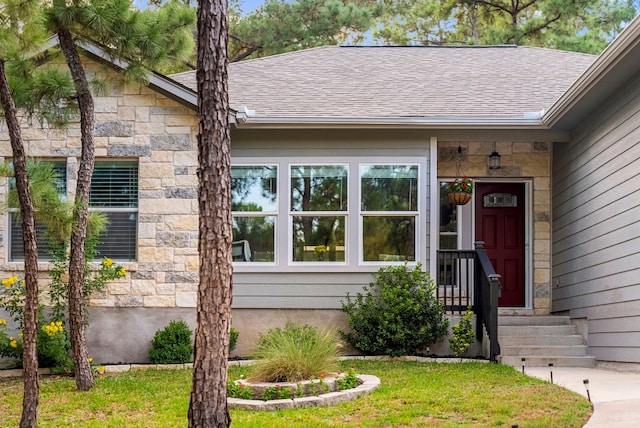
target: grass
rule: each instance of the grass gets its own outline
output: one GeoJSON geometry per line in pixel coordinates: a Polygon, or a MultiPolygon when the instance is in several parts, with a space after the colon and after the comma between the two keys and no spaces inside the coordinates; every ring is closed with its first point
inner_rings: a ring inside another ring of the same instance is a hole
{"type": "MultiPolygon", "coordinates": [[[[454,364],[431,364],[351,360],[343,363],[343,370],[353,366],[357,372],[376,375],[381,379],[383,385],[368,396],[352,401],[329,407],[284,410],[275,412],[231,411],[232,426],[239,427],[437,427],[508,427],[517,424],[521,427],[582,427],[592,411],[589,402],[579,395],[544,381],[525,376],[508,366],[476,363],[454,364]]],[[[46,378],[42,380],[38,423],[39,427],[71,426],[76,427],[185,427],[192,373],[187,370],[151,370],[101,376],[92,392],[76,392],[73,378],[46,378]]],[[[0,381],[0,427],[17,427],[20,417],[22,388],[20,380],[0,381]]],[[[248,374],[250,367],[231,366],[230,377],[235,379],[248,374]]]]}

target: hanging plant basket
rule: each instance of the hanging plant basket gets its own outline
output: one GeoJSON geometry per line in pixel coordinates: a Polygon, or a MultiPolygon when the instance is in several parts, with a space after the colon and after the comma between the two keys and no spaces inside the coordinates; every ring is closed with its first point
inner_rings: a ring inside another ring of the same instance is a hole
{"type": "Polygon", "coordinates": [[[471,199],[471,195],[470,193],[460,192],[453,192],[448,194],[449,202],[453,205],[464,205],[468,203],[471,199]]]}

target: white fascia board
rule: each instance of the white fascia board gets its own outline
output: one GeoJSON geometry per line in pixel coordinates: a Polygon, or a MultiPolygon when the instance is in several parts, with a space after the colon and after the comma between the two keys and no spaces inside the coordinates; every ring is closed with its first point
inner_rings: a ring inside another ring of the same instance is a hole
{"type": "Polygon", "coordinates": [[[436,117],[432,118],[418,117],[288,117],[273,117],[247,116],[243,122],[236,122],[237,128],[286,128],[290,129],[320,126],[324,128],[398,128],[445,129],[548,129],[541,122],[539,118],[458,118],[436,117]]]}
{"type": "Polygon", "coordinates": [[[579,102],[591,89],[604,79],[609,71],[624,58],[627,52],[628,52],[640,43],[640,15],[630,22],[625,29],[618,36],[594,61],[585,71],[545,113],[542,118],[542,122],[551,127],[561,119],[563,115],[579,102]]]}

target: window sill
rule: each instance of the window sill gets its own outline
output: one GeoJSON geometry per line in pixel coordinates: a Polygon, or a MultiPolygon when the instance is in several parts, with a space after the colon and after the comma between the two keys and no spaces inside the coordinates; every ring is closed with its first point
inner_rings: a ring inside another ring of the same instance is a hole
{"type": "MultiPolygon", "coordinates": [[[[25,272],[25,266],[23,261],[13,261],[11,262],[7,262],[0,265],[0,269],[4,271],[19,272],[25,272]]],[[[114,263],[120,265],[128,272],[134,272],[138,271],[138,262],[120,262],[114,259],[114,263]]],[[[38,265],[38,272],[47,272],[53,269],[53,264],[49,261],[44,262],[39,260],[38,265]]],[[[94,261],[90,263],[92,270],[96,270],[99,268],[101,261],[94,261]]]]}

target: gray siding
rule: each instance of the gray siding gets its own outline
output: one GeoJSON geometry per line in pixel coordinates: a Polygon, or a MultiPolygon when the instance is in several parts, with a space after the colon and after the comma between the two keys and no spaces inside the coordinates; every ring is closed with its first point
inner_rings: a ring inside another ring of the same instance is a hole
{"type": "Polygon", "coordinates": [[[234,275],[234,286],[233,307],[237,309],[246,308],[301,309],[340,309],[342,301],[348,292],[352,295],[362,291],[362,287],[373,281],[373,275],[369,273],[336,273],[324,272],[320,273],[264,273],[256,274],[246,273],[234,275]]]}
{"type": "MultiPolygon", "coordinates": [[[[304,130],[234,130],[232,147],[232,159],[269,159],[279,158],[298,159],[303,162],[340,162],[347,158],[361,157],[367,161],[388,162],[390,157],[405,157],[424,164],[426,175],[421,194],[424,214],[421,218],[423,235],[420,239],[424,246],[419,249],[425,268],[429,267],[429,195],[430,191],[429,164],[429,136],[422,132],[402,131],[304,130]]],[[[339,309],[347,293],[355,294],[371,282],[380,265],[358,266],[357,261],[353,261],[347,266],[288,266],[287,260],[281,260],[278,266],[272,267],[242,266],[235,269],[234,278],[233,307],[237,309],[259,308],[266,309],[339,309]]],[[[278,245],[281,255],[286,247],[285,236],[278,245]]],[[[347,238],[357,239],[357,231],[350,231],[347,238]]],[[[351,207],[349,216],[357,215],[357,210],[351,207]]],[[[287,218],[287,212],[281,212],[280,217],[287,218]]],[[[357,185],[353,179],[350,188],[357,185]]]]}
{"type": "Polygon", "coordinates": [[[552,312],[569,312],[572,318],[586,319],[589,352],[599,360],[640,363],[640,79],[636,79],[588,118],[574,133],[570,143],[556,143],[554,148],[553,195],[553,293],[552,312]]]}

